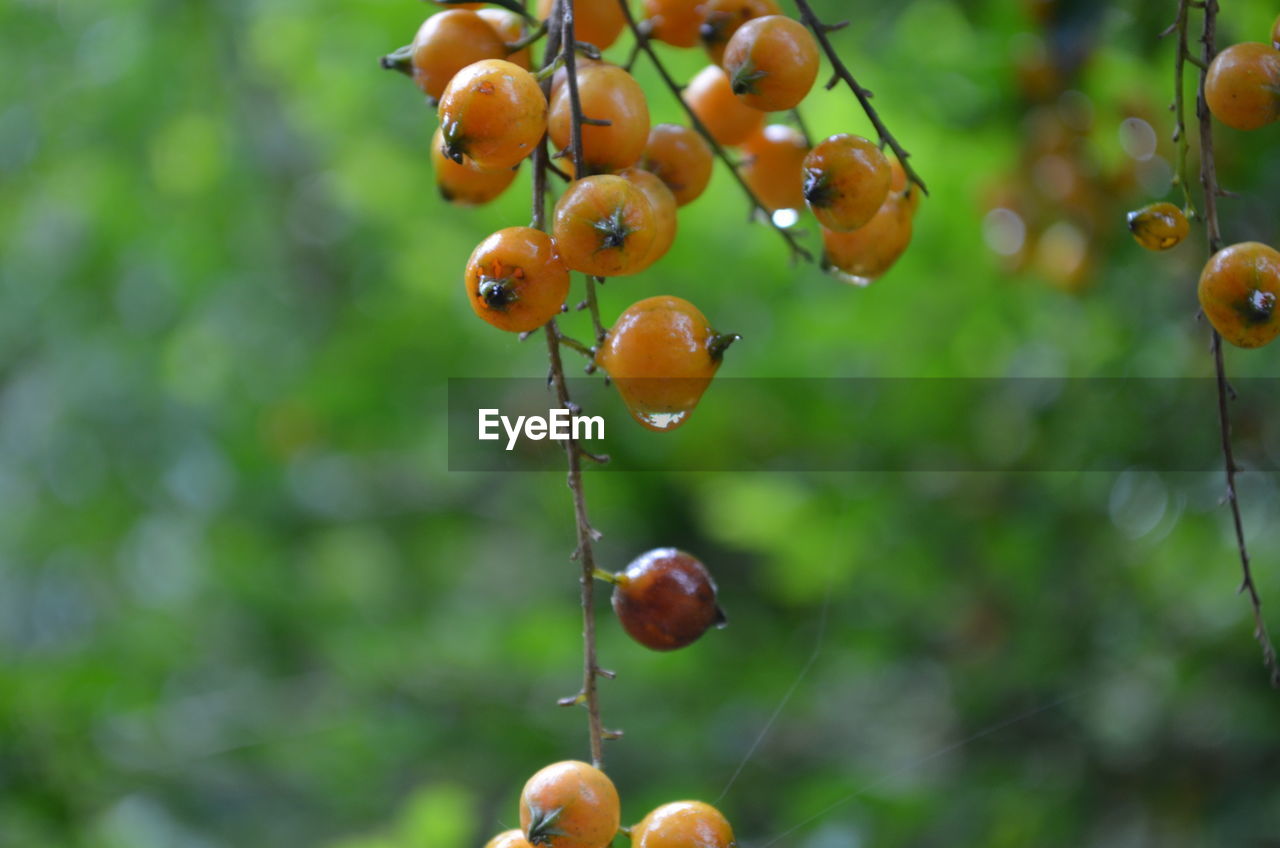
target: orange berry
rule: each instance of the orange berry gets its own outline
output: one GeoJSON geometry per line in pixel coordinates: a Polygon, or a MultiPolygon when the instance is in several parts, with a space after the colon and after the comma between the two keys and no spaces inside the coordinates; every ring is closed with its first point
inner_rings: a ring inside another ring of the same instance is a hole
{"type": "Polygon", "coordinates": [[[570,184],[555,206],[552,231],[562,257],[570,269],[597,276],[624,276],[640,271],[656,237],[656,226],[654,212],[644,192],[621,177],[614,175],[596,175],[577,180],[570,184]]]}
{"type": "MultiPolygon", "coordinates": [[[[506,45],[520,41],[527,33],[527,28],[523,19],[517,14],[507,9],[490,7],[478,9],[477,14],[491,26],[506,45]]],[[[504,58],[526,70],[531,70],[532,64],[531,47],[527,46],[504,58]]]]}
{"type": "Polygon", "coordinates": [[[692,128],[674,124],[658,124],[651,129],[639,166],[656,175],[667,185],[674,195],[678,206],[686,205],[702,194],[710,180],[713,163],[713,152],[704,138],[692,128]]]}
{"type": "Polygon", "coordinates": [[[612,379],[630,413],[642,426],[655,431],[671,430],[683,424],[696,406],[720,366],[724,351],[739,337],[733,334],[721,334],[711,329],[704,315],[688,301],[672,296],[658,296],[639,301],[622,313],[609,331],[596,356],[596,362],[612,379]]]}
{"type": "Polygon", "coordinates": [[[699,7],[700,0],[644,0],[645,18],[650,22],[652,38],[679,47],[692,47],[699,43],[699,30],[703,20],[699,7]]]}
{"type": "Polygon", "coordinates": [[[1210,110],[1219,121],[1238,130],[1256,130],[1280,118],[1280,50],[1270,45],[1250,42],[1232,45],[1218,54],[1211,64],[1205,80],[1205,98],[1210,110]]]}
{"type": "Polygon", "coordinates": [[[723,68],[728,73],[732,89],[748,106],[764,111],[783,111],[797,106],[809,92],[817,76],[819,65],[819,50],[817,42],[806,27],[793,19],[780,15],[769,15],[751,20],[739,28],[727,45],[722,61],[723,68]]]}
{"type": "Polygon", "coordinates": [[[730,848],[735,848],[736,844],[731,827],[722,814],[713,806],[697,801],[682,801],[663,805],[648,813],[632,830],[632,848],[730,848]]]}
{"type": "Polygon", "coordinates": [[[639,643],[656,651],[668,651],[687,646],[698,639],[713,625],[723,626],[725,618],[716,601],[717,588],[705,566],[691,555],[672,547],[650,550],[633,560],[625,570],[615,575],[611,606],[627,633],[639,643]]]}
{"type": "Polygon", "coordinates": [[[864,287],[887,272],[907,248],[913,233],[913,206],[911,195],[896,190],[889,192],[880,208],[868,223],[853,231],[835,232],[823,227],[822,234],[824,246],[823,264],[847,282],[864,287]]]}
{"type": "Polygon", "coordinates": [[[1276,311],[1277,299],[1280,295],[1280,252],[1262,243],[1246,242],[1227,247],[1214,254],[1203,269],[1197,290],[1202,310],[1218,333],[1231,344],[1245,348],[1260,347],[1272,341],[1280,331],[1280,315],[1276,311]]]}
{"type": "Polygon", "coordinates": [[[475,12],[465,9],[450,9],[431,16],[419,28],[412,44],[412,77],[421,90],[430,97],[439,98],[454,75],[464,67],[484,59],[499,59],[506,56],[506,49],[502,39],[488,23],[475,12]]]}
{"type": "Polygon", "coordinates": [[[1180,243],[1189,232],[1189,224],[1182,210],[1173,204],[1166,202],[1157,202],[1128,213],[1127,220],[1129,228],[1135,239],[1140,245],[1149,250],[1157,251],[1170,249],[1180,243]]]}
{"type": "Polygon", "coordinates": [[[484,848],[533,848],[527,840],[526,840],[522,831],[518,829],[511,829],[498,834],[487,842],[484,848]]]}
{"type": "Polygon", "coordinates": [[[824,228],[835,231],[848,231],[862,226],[878,211],[888,192],[892,176],[888,161],[876,145],[863,137],[850,134],[839,134],[830,137],[817,144],[806,156],[803,167],[803,191],[806,202],[824,228]]]}
{"type": "Polygon", "coordinates": [[[547,104],[538,82],[531,73],[508,61],[492,59],[472,64],[458,72],[450,82],[440,100],[439,119],[443,134],[445,155],[457,162],[469,156],[478,167],[494,170],[513,167],[530,154],[545,132],[547,117],[547,104]]]}
{"type": "MultiPolygon", "coordinates": [[[[587,117],[611,122],[608,126],[582,125],[582,144],[585,169],[588,174],[616,171],[634,164],[643,152],[650,129],[648,105],[643,89],[627,71],[615,65],[600,63],[586,65],[578,69],[576,75],[582,114],[587,117]]],[[[548,121],[548,136],[559,149],[567,149],[571,142],[572,110],[568,85],[562,85],[552,99],[548,121]]]]}
{"type": "Polygon", "coordinates": [[[653,211],[655,236],[652,246],[637,271],[644,270],[651,266],[666,254],[674,241],[677,231],[677,205],[674,195],[660,178],[645,170],[635,167],[622,170],[617,174],[643,192],[653,211]]]}
{"type": "Polygon", "coordinates": [[[520,797],[519,812],[522,831],[531,845],[552,848],[603,848],[611,843],[618,831],[620,823],[620,807],[618,795],[613,783],[602,771],[586,763],[577,761],[563,761],[545,767],[533,775],[526,783],[520,797]]]}
{"type": "MultiPolygon", "coordinates": [[[[574,34],[577,41],[590,43],[602,51],[614,43],[626,25],[626,19],[617,0],[574,0],[574,34]]],[[[537,15],[540,20],[547,20],[555,0],[539,0],[537,7],[537,15]]]]}
{"type": "Polygon", "coordinates": [[[517,169],[511,168],[489,171],[478,168],[472,161],[464,157],[463,162],[458,163],[446,157],[443,151],[444,142],[441,130],[437,127],[431,142],[431,159],[437,186],[441,195],[446,201],[460,205],[479,205],[487,203],[499,196],[514,180],[517,169]]]}
{"type": "Polygon", "coordinates": [[[499,329],[515,332],[525,332],[539,328],[558,314],[569,290],[569,272],[559,257],[556,246],[547,234],[532,228],[519,226],[505,228],[489,236],[476,247],[467,263],[465,274],[466,291],[473,309],[478,316],[499,329]]]}
{"type": "Polygon", "coordinates": [[[756,196],[769,211],[786,208],[803,209],[805,205],[803,186],[803,164],[809,150],[802,133],[789,126],[774,124],[767,126],[758,134],[745,141],[741,148],[745,155],[740,174],[756,196]]]}
{"type": "Polygon", "coordinates": [[[734,95],[728,75],[717,65],[709,65],[697,74],[686,87],[682,97],[713,138],[722,145],[731,146],[739,144],[759,129],[765,118],[765,114],[747,105],[734,95]]]}
{"type": "Polygon", "coordinates": [[[703,19],[699,32],[700,38],[713,62],[720,64],[727,43],[741,26],[750,20],[764,16],[780,14],[780,9],[774,0],[707,0],[700,7],[703,19]]]}

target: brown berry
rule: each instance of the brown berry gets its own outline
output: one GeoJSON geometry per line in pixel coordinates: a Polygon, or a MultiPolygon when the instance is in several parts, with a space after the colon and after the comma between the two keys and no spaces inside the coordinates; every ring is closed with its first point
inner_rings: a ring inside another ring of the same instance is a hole
{"type": "Polygon", "coordinates": [[[649,551],[632,561],[623,572],[616,574],[612,605],[625,630],[639,643],[654,650],[667,651],[687,646],[697,640],[712,625],[724,626],[725,618],[716,601],[716,585],[702,563],[687,553],[671,548],[661,548],[649,551]]]}

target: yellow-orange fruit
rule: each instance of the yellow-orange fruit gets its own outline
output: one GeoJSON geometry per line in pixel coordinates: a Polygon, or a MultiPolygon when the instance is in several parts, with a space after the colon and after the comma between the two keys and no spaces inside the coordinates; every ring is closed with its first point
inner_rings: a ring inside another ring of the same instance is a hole
{"type": "Polygon", "coordinates": [[[550,848],[606,848],[616,835],[620,824],[619,798],[612,781],[599,769],[580,761],[562,761],[545,767],[533,775],[526,783],[521,794],[519,808],[521,827],[525,837],[532,845],[550,848]]]}
{"type": "MultiPolygon", "coordinates": [[[[632,165],[639,159],[646,145],[650,129],[649,110],[643,89],[629,73],[616,65],[596,62],[577,69],[576,79],[582,114],[587,117],[610,122],[608,126],[585,124],[581,127],[583,160],[587,174],[612,172],[632,165]]],[[[548,134],[554,144],[562,150],[571,146],[572,108],[569,86],[561,85],[552,99],[548,121],[548,134]]]]}
{"type": "Polygon", "coordinates": [[[431,16],[421,25],[413,41],[411,58],[413,79],[423,92],[433,98],[439,98],[454,75],[469,64],[485,59],[500,59],[506,57],[506,49],[502,39],[494,29],[474,11],[466,9],[450,9],[431,16]]]}
{"type": "Polygon", "coordinates": [[[1211,112],[1222,123],[1239,130],[1256,130],[1280,118],[1280,50],[1270,45],[1247,42],[1229,46],[1215,57],[1205,78],[1205,98],[1211,112]]]}
{"type": "Polygon", "coordinates": [[[806,202],[822,226],[829,230],[840,232],[856,229],[869,221],[882,205],[890,187],[892,174],[889,162],[876,145],[865,138],[847,133],[832,136],[818,143],[807,155],[803,165],[803,189],[806,202]]]}
{"type": "Polygon", "coordinates": [[[1280,316],[1277,312],[1277,299],[1280,295],[1280,252],[1259,242],[1246,242],[1227,247],[1214,254],[1203,269],[1197,290],[1202,310],[1215,329],[1231,344],[1245,348],[1260,347],[1272,341],[1280,331],[1280,316]]]}
{"type": "Polygon", "coordinates": [[[525,332],[539,328],[558,314],[569,290],[569,272],[558,255],[556,246],[547,234],[539,230],[523,226],[505,228],[489,236],[476,247],[467,263],[464,280],[469,301],[477,315],[495,327],[512,332],[525,332]]]}
{"type": "Polygon", "coordinates": [[[682,96],[686,103],[716,141],[722,145],[731,146],[737,145],[752,135],[764,122],[766,114],[743,103],[733,92],[728,75],[717,65],[709,65],[696,75],[685,88],[682,96]]]}
{"type": "Polygon", "coordinates": [[[809,150],[802,132],[786,125],[772,124],[763,128],[762,132],[746,140],[741,147],[744,156],[741,172],[743,179],[769,211],[786,208],[803,209],[805,204],[803,189],[803,164],[809,150]]]}
{"type": "Polygon", "coordinates": [[[481,168],[494,170],[513,167],[530,154],[545,132],[547,120],[547,104],[538,82],[531,73],[506,60],[490,59],[468,65],[456,74],[444,91],[439,103],[439,124],[443,133],[443,153],[457,162],[468,156],[481,168]]]}
{"type": "Polygon", "coordinates": [[[812,89],[819,67],[819,46],[810,31],[799,22],[782,15],[769,15],[751,20],[738,29],[726,47],[722,61],[723,68],[729,76],[732,89],[749,107],[764,111],[781,111],[796,107],[812,89]]]}
{"type": "Polygon", "coordinates": [[[1136,241],[1147,250],[1160,251],[1169,249],[1180,243],[1189,232],[1189,224],[1184,213],[1174,204],[1166,202],[1159,202],[1150,204],[1128,214],[1127,219],[1128,226],[1136,241]]]}
{"type": "Polygon", "coordinates": [[[674,194],[678,206],[687,205],[702,194],[710,180],[713,164],[713,152],[707,142],[697,131],[685,126],[673,124],[659,124],[652,128],[639,164],[641,168],[657,175],[674,194]]]}

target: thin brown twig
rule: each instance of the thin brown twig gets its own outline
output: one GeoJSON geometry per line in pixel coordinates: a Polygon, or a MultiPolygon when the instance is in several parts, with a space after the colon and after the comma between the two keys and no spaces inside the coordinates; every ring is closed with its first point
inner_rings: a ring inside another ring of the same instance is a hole
{"type": "Polygon", "coordinates": [[[1178,161],[1176,175],[1176,181],[1182,190],[1184,201],[1184,209],[1190,214],[1195,214],[1195,208],[1188,179],[1187,166],[1190,144],[1185,121],[1184,68],[1188,47],[1187,25],[1188,9],[1186,0],[1180,0],[1175,21],[1161,37],[1176,31],[1178,38],[1175,54],[1175,97],[1173,105],[1175,116],[1175,125],[1173,140],[1178,146],[1178,161]]]}
{"type": "Polygon", "coordinates": [[[793,232],[776,224],[766,207],[747,184],[728,154],[684,100],[681,86],[677,84],[666,67],[653,49],[648,36],[637,21],[626,0],[618,0],[629,28],[638,46],[647,56],[689,119],[691,126],[703,136],[717,157],[728,169],[749,200],[753,216],[758,210],[769,224],[787,243],[792,253],[792,257],[812,261],[812,255],[798,240],[793,232]]]}
{"type": "MultiPolygon", "coordinates": [[[[560,702],[585,705],[588,715],[589,746],[592,763],[597,767],[603,766],[603,740],[607,737],[601,721],[597,687],[598,678],[604,676],[597,662],[594,609],[594,576],[596,569],[593,544],[601,536],[591,525],[588,517],[581,465],[583,457],[603,463],[608,458],[587,452],[573,437],[564,441],[568,467],[567,485],[571,493],[576,529],[576,546],[573,556],[581,565],[580,596],[583,619],[583,685],[578,695],[560,702]]],[[[577,96],[573,41],[574,0],[556,0],[548,20],[561,20],[561,26],[550,26],[543,68],[548,68],[559,59],[565,63],[572,107],[571,134],[573,141],[575,173],[582,174],[581,139],[581,111],[577,96]]],[[[561,408],[574,409],[567,382],[560,347],[567,337],[560,333],[556,320],[552,319],[545,327],[552,389],[561,408]]],[[[545,136],[534,153],[534,226],[546,229],[546,186],[549,160],[545,136]]],[[[550,94],[551,79],[549,73],[542,83],[544,95],[550,94]]],[[[594,294],[588,280],[589,297],[594,294]]]]}
{"type": "Polygon", "coordinates": [[[889,130],[870,101],[872,94],[858,83],[829,40],[828,33],[842,28],[844,24],[830,25],[823,23],[814,12],[806,0],[794,0],[802,19],[814,34],[832,66],[835,79],[843,81],[854,94],[877,133],[882,145],[887,145],[893,150],[909,181],[918,185],[924,194],[928,194],[927,186],[909,162],[910,155],[889,130]]]}
{"type": "MultiPolygon", "coordinates": [[[[1254,620],[1254,637],[1260,646],[1272,688],[1280,689],[1280,664],[1266,626],[1247,548],[1235,477],[1237,471],[1231,437],[1231,422],[1229,404],[1230,387],[1226,376],[1222,338],[1216,330],[1211,330],[1211,347],[1215,368],[1220,438],[1224,462],[1226,485],[1226,500],[1231,510],[1232,520],[1242,571],[1242,581],[1238,591],[1248,595],[1254,620]]],[[[1201,147],[1200,178],[1204,196],[1204,215],[1209,252],[1214,255],[1223,245],[1217,210],[1218,187],[1213,142],[1213,121],[1205,96],[1207,69],[1215,56],[1216,22],[1219,0],[1205,0],[1200,62],[1195,63],[1200,67],[1196,112],[1199,123],[1201,147]]]]}

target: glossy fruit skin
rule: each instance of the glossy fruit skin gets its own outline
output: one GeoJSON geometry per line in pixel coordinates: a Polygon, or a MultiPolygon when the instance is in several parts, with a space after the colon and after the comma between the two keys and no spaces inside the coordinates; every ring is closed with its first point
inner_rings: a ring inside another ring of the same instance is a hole
{"type": "Polygon", "coordinates": [[[837,134],[820,142],[807,154],[803,167],[803,190],[807,205],[824,228],[838,232],[847,232],[866,224],[880,207],[888,192],[891,180],[891,169],[885,156],[874,143],[862,137],[850,134],[837,134]]]}
{"type": "Polygon", "coordinates": [[[677,233],[677,206],[674,196],[668,187],[656,175],[636,167],[621,170],[618,175],[644,193],[653,213],[655,234],[653,244],[638,269],[642,271],[653,265],[667,253],[674,241],[677,233]]]}
{"type": "Polygon", "coordinates": [[[626,180],[616,175],[596,175],[573,181],[556,204],[553,216],[552,232],[565,263],[570,269],[597,276],[624,276],[640,271],[656,237],[654,213],[644,193],[626,180]]]}
{"type": "Polygon", "coordinates": [[[1136,241],[1146,249],[1154,251],[1168,250],[1178,244],[1189,234],[1189,224],[1184,212],[1173,204],[1165,201],[1151,204],[1129,213],[1127,217],[1128,226],[1136,241]]]}
{"type": "Polygon", "coordinates": [[[803,163],[809,151],[804,136],[799,130],[785,125],[772,124],[763,128],[761,132],[745,141],[741,147],[744,157],[740,173],[746,183],[769,211],[786,208],[805,209],[803,186],[803,163]]]}
{"type": "MultiPolygon", "coordinates": [[[[643,89],[628,72],[616,65],[597,63],[579,67],[576,76],[582,114],[591,118],[610,121],[610,126],[582,125],[583,158],[587,174],[614,172],[635,164],[643,152],[650,130],[649,110],[643,89]]],[[[562,151],[570,146],[572,114],[569,86],[563,84],[553,96],[548,119],[548,134],[553,143],[562,151]]]]}
{"type": "Polygon", "coordinates": [[[443,199],[456,205],[469,206],[482,205],[492,201],[502,194],[515,178],[518,169],[512,168],[490,171],[478,168],[467,158],[460,164],[446,157],[442,151],[443,139],[441,131],[438,127],[432,137],[430,153],[432,165],[438,191],[443,199]]]}
{"type": "Polygon", "coordinates": [[[718,65],[721,61],[727,44],[739,28],[748,21],[764,16],[780,14],[780,8],[774,0],[707,0],[700,7],[703,19],[699,32],[700,38],[712,61],[718,65]]]}
{"type": "Polygon", "coordinates": [[[643,0],[644,18],[649,21],[653,38],[673,46],[686,48],[696,46],[699,42],[699,32],[703,19],[699,6],[701,0],[643,0]]]}
{"type": "Polygon", "coordinates": [[[431,16],[424,21],[414,38],[411,59],[413,80],[428,97],[439,98],[455,74],[464,67],[484,59],[500,59],[506,56],[505,44],[496,31],[474,11],[463,9],[450,9],[431,16]]]}
{"type": "Polygon", "coordinates": [[[840,277],[851,284],[866,286],[886,273],[905,251],[912,237],[915,203],[912,199],[919,193],[914,187],[910,193],[900,189],[891,190],[880,208],[868,223],[857,229],[843,232],[836,232],[823,228],[822,233],[824,247],[823,264],[838,272],[840,277]]]}
{"type": "MultiPolygon", "coordinates": [[[[490,25],[503,41],[508,44],[517,42],[527,34],[526,26],[520,16],[505,8],[489,7],[478,9],[477,14],[490,25]]],[[[504,56],[507,60],[529,71],[532,66],[531,47],[526,46],[515,53],[504,56]]]]}
{"type": "Polygon", "coordinates": [[[484,848],[532,848],[532,847],[520,829],[510,829],[496,835],[485,844],[484,848]]]}
{"type": "Polygon", "coordinates": [[[617,834],[620,823],[620,808],[618,795],[613,783],[603,772],[586,763],[570,760],[552,764],[538,771],[526,783],[521,794],[519,808],[521,829],[525,837],[532,845],[553,848],[605,848],[617,834]]]}
{"type": "Polygon", "coordinates": [[[721,145],[734,146],[741,143],[757,131],[764,123],[765,113],[746,105],[733,93],[728,75],[717,65],[709,65],[697,74],[685,88],[682,97],[713,138],[721,145]]]}
{"type": "Polygon", "coordinates": [[[786,110],[797,106],[807,95],[815,82],[819,67],[819,46],[804,24],[782,15],[770,15],[750,20],[738,29],[726,47],[721,64],[729,76],[733,90],[748,106],[765,112],[786,110]]]}
{"type": "MultiPolygon", "coordinates": [[[[575,0],[574,9],[574,31],[576,40],[592,44],[602,50],[612,46],[627,24],[617,0],[575,0]]],[[[537,17],[541,20],[547,20],[555,0],[538,0],[537,9],[537,17]]]]}
{"type": "Polygon", "coordinates": [[[1276,309],[1280,291],[1280,252],[1259,242],[1246,242],[1224,248],[1212,256],[1204,268],[1199,282],[1198,293],[1202,310],[1218,333],[1231,344],[1244,348],[1260,347],[1272,341],[1280,331],[1280,310],[1276,309]]]}
{"type": "Polygon", "coordinates": [[[622,313],[609,331],[596,356],[596,362],[612,379],[633,418],[648,429],[656,431],[671,430],[686,422],[720,366],[724,348],[736,337],[719,334],[710,327],[704,315],[688,301],[674,296],[656,296],[637,302],[622,313]]]}
{"type": "Polygon", "coordinates": [[[494,170],[513,167],[530,154],[545,132],[547,119],[547,104],[538,82],[531,73],[508,61],[493,59],[472,64],[458,72],[446,88],[439,103],[439,120],[445,143],[444,154],[455,161],[469,156],[479,168],[494,170]]]}
{"type": "Polygon", "coordinates": [[[559,257],[556,246],[546,233],[529,227],[509,227],[492,234],[476,247],[468,260],[464,277],[467,296],[474,312],[491,325],[510,332],[527,332],[541,327],[560,312],[569,290],[569,271],[559,257]]]}
{"type": "Polygon", "coordinates": [[[659,124],[652,127],[638,166],[660,177],[673,193],[678,207],[691,202],[701,195],[710,181],[713,165],[713,152],[703,137],[695,129],[675,124],[659,124]]]}
{"type": "Polygon", "coordinates": [[[713,806],[697,801],[681,801],[663,805],[648,813],[632,830],[632,848],[734,848],[736,844],[731,827],[722,814],[713,806]]]}
{"type": "Polygon", "coordinates": [[[614,611],[627,633],[640,644],[657,651],[670,651],[692,644],[713,625],[724,623],[724,616],[717,604],[717,588],[705,566],[689,554],[674,548],[661,548],[652,550],[634,559],[625,570],[616,575],[612,601],[614,611]]]}
{"type": "Polygon", "coordinates": [[[1205,80],[1205,95],[1210,111],[1220,122],[1238,130],[1256,130],[1280,118],[1280,50],[1266,44],[1247,42],[1230,46],[1219,53],[1212,62],[1205,80]]]}

